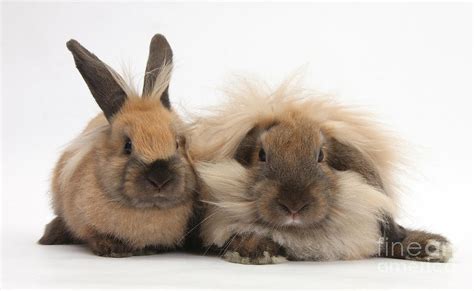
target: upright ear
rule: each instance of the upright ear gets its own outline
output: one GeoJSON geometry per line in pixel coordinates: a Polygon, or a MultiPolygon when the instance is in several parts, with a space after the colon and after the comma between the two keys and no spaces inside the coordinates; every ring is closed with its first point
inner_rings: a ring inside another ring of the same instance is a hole
{"type": "Polygon", "coordinates": [[[158,95],[163,105],[169,109],[171,107],[168,94],[169,82],[172,64],[173,52],[168,42],[164,36],[160,34],[157,34],[153,36],[150,44],[149,55],[146,68],[144,80],[144,84],[142,96],[146,97],[149,96],[158,97],[158,95]]]}
{"type": "Polygon", "coordinates": [[[67,42],[67,47],[72,53],[77,68],[85,81],[97,103],[104,113],[107,119],[110,120],[114,114],[118,112],[128,97],[125,92],[116,80],[113,75],[115,72],[93,54],[86,49],[78,42],[73,39],[67,42]]]}

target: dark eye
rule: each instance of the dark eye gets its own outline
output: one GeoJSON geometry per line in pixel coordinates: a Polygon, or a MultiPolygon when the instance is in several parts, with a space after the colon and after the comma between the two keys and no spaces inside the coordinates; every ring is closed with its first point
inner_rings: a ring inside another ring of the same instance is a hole
{"type": "Polygon", "coordinates": [[[266,154],[263,148],[261,148],[258,154],[259,158],[260,161],[262,162],[266,162],[266,154]]]}
{"type": "Polygon", "coordinates": [[[178,137],[176,140],[176,149],[178,149],[180,145],[180,141],[178,137]]]}
{"type": "Polygon", "coordinates": [[[318,155],[318,163],[322,162],[324,159],[324,153],[321,148],[318,155]]]}
{"type": "Polygon", "coordinates": [[[124,146],[124,150],[125,154],[130,155],[132,151],[132,143],[130,139],[128,138],[127,138],[124,146]]]}

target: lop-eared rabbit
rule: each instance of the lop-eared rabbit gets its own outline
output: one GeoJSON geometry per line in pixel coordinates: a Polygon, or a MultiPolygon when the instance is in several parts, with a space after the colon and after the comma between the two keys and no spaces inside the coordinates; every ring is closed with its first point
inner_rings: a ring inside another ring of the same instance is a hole
{"type": "Polygon", "coordinates": [[[196,118],[192,134],[191,154],[201,162],[196,164],[197,174],[203,181],[200,197],[204,207],[200,235],[206,249],[217,249],[227,261],[248,264],[267,264],[290,260],[345,260],[362,259],[377,256],[433,262],[446,262],[451,256],[450,244],[443,236],[423,231],[407,229],[396,223],[397,207],[397,188],[396,173],[400,165],[399,142],[364,111],[339,104],[332,99],[302,89],[291,82],[286,82],[275,90],[250,82],[245,82],[229,92],[228,103],[212,109],[208,116],[196,118]]]}

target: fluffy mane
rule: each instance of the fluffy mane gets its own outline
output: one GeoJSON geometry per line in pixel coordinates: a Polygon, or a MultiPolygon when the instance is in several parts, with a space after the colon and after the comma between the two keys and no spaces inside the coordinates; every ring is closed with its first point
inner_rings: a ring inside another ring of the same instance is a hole
{"type": "Polygon", "coordinates": [[[307,117],[319,124],[324,134],[334,138],[340,142],[356,148],[369,160],[373,163],[382,180],[386,192],[390,197],[394,198],[397,187],[393,177],[400,168],[401,160],[398,153],[401,144],[395,135],[386,130],[371,114],[357,107],[341,105],[331,96],[304,89],[294,78],[284,82],[275,89],[255,81],[243,80],[233,87],[225,91],[228,98],[226,103],[210,110],[208,116],[195,118],[191,130],[191,154],[193,158],[200,161],[213,162],[231,158],[244,137],[255,125],[268,120],[277,120],[288,113],[307,117]]]}

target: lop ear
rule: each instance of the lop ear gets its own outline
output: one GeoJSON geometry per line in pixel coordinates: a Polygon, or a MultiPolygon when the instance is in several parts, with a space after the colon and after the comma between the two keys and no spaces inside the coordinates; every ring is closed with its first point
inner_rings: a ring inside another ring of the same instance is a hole
{"type": "Polygon", "coordinates": [[[168,42],[164,36],[160,34],[155,34],[150,42],[149,55],[145,73],[142,97],[147,97],[160,98],[161,102],[166,108],[170,109],[170,103],[168,94],[169,80],[171,72],[173,53],[171,48],[168,42]]]}
{"type": "Polygon", "coordinates": [[[78,42],[73,39],[67,42],[67,47],[72,53],[77,68],[85,81],[98,105],[102,110],[109,121],[115,113],[117,113],[127,99],[127,95],[114,77],[115,72],[93,54],[86,49],[78,42]]]}

